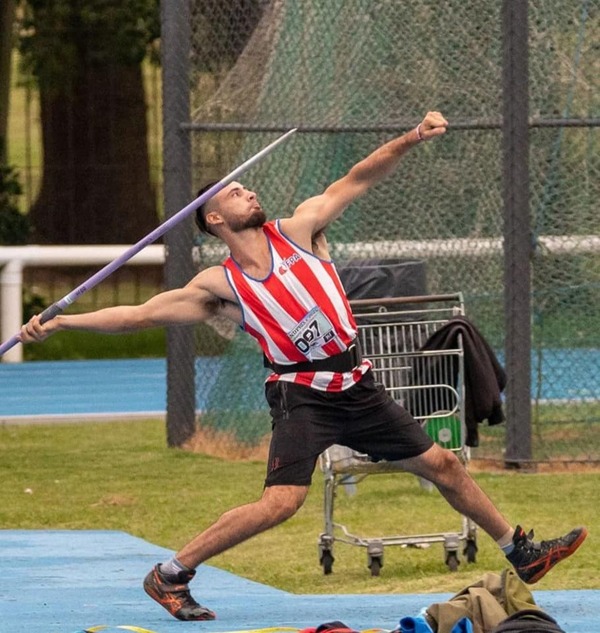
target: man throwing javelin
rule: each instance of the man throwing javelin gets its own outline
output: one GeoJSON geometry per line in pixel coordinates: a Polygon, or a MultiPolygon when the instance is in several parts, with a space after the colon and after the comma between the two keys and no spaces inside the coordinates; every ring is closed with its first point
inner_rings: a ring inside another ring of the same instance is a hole
{"type": "Polygon", "coordinates": [[[331,445],[340,444],[381,459],[400,461],[406,471],[431,481],[454,509],[475,522],[496,541],[520,577],[527,583],[536,583],[557,563],[572,554],[586,538],[587,530],[580,526],[564,536],[538,543],[518,525],[514,529],[470,476],[455,454],[434,444],[419,424],[374,381],[369,360],[362,358],[356,338],[357,327],[335,267],[328,254],[324,231],[354,201],[395,170],[406,152],[423,141],[429,141],[445,133],[448,123],[440,112],[429,112],[416,128],[378,148],[323,192],[301,203],[290,218],[268,221],[255,193],[233,181],[196,211],[198,228],[224,241],[231,253],[222,265],[203,270],[183,288],[160,293],[142,305],[112,307],[85,314],[60,315],[42,325],[36,315],[20,331],[21,342],[41,341],[59,329],[118,333],[153,327],[194,324],[219,314],[235,322],[259,342],[271,371],[264,388],[274,421],[264,489],[260,500],[226,511],[214,524],[196,536],[171,559],[155,566],[144,580],[144,590],[179,620],[211,620],[215,614],[192,598],[188,585],[199,565],[214,556],[290,518],[301,507],[307,495],[318,456],[331,445]]]}

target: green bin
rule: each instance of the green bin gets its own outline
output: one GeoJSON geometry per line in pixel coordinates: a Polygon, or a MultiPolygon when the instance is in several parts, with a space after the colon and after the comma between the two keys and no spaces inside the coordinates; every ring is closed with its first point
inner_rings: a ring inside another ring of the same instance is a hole
{"type": "Polygon", "coordinates": [[[444,448],[455,450],[462,448],[461,433],[461,420],[454,416],[442,416],[429,418],[424,421],[426,431],[433,441],[444,448]]]}

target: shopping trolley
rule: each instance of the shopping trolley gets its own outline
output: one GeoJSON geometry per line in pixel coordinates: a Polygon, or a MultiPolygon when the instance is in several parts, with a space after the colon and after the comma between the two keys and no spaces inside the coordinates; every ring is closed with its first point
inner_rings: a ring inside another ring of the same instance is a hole
{"type": "MultiPolygon", "coordinates": [[[[421,422],[427,432],[436,443],[453,451],[466,466],[469,460],[469,448],[465,445],[464,390],[464,357],[462,339],[458,336],[456,349],[421,350],[431,335],[446,324],[452,317],[464,315],[464,301],[461,293],[412,297],[356,300],[351,302],[358,327],[358,335],[364,356],[371,360],[376,380],[382,383],[391,396],[421,422]]],[[[453,532],[368,538],[352,534],[345,525],[334,522],[334,502],[339,484],[355,486],[369,475],[402,471],[397,461],[375,461],[369,456],[335,444],[320,456],[319,462],[325,478],[324,493],[324,532],[319,535],[319,560],[325,574],[332,573],[334,543],[339,542],[366,548],[369,568],[372,576],[378,576],[383,565],[384,548],[388,546],[423,547],[435,543],[443,543],[445,563],[452,572],[458,569],[460,547],[468,563],[476,562],[477,548],[477,527],[471,520],[461,515],[461,527],[453,532]]],[[[431,483],[421,480],[422,487],[431,487],[431,483]]]]}

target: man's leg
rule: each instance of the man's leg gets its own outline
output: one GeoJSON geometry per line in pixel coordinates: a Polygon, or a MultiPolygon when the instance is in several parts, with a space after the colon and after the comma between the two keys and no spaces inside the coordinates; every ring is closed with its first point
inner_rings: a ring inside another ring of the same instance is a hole
{"type": "Polygon", "coordinates": [[[295,514],[302,505],[308,493],[308,486],[279,486],[266,487],[260,500],[233,509],[226,512],[211,526],[197,536],[177,553],[176,557],[182,564],[191,569],[196,568],[199,564],[228,549],[258,534],[283,522],[295,514]]]}
{"type": "Polygon", "coordinates": [[[195,569],[199,564],[220,553],[258,534],[283,522],[294,514],[301,507],[308,493],[308,486],[276,485],[265,488],[260,500],[227,511],[213,524],[195,537],[177,553],[170,563],[178,565],[178,569],[166,575],[158,564],[144,579],[144,588],[147,594],[169,611],[173,616],[181,620],[210,620],[215,618],[215,614],[210,610],[198,604],[190,594],[188,584],[195,574],[195,569]]]}
{"type": "Polygon", "coordinates": [[[489,498],[474,481],[454,453],[435,445],[421,455],[403,460],[402,465],[407,471],[423,477],[434,483],[441,493],[453,508],[476,523],[500,545],[522,579],[529,583],[536,583],[557,563],[571,555],[583,542],[588,534],[585,527],[576,528],[563,537],[537,543],[533,543],[533,531],[528,536],[521,527],[517,526],[507,548],[503,546],[507,537],[514,530],[489,498]]]}
{"type": "Polygon", "coordinates": [[[455,454],[434,444],[431,448],[421,455],[402,461],[402,466],[407,471],[431,481],[453,508],[476,523],[496,541],[500,540],[512,527],[494,505],[489,498],[470,476],[455,454]]]}

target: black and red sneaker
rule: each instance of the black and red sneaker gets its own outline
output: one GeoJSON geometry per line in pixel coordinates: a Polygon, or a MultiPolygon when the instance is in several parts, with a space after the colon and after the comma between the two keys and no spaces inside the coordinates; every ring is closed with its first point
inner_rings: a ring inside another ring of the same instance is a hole
{"type": "Polygon", "coordinates": [[[558,563],[573,554],[586,538],[588,532],[585,527],[577,527],[564,536],[554,539],[537,543],[533,541],[533,530],[526,534],[521,527],[517,526],[513,536],[514,550],[507,557],[514,567],[518,575],[524,582],[532,584],[538,581],[558,563]]]}
{"type": "Polygon", "coordinates": [[[144,580],[143,586],[146,593],[168,611],[171,615],[180,620],[192,621],[201,620],[213,620],[217,617],[214,612],[198,604],[190,594],[188,583],[195,576],[195,571],[180,572],[174,582],[166,579],[159,570],[159,565],[156,565],[149,573],[144,580]]]}

